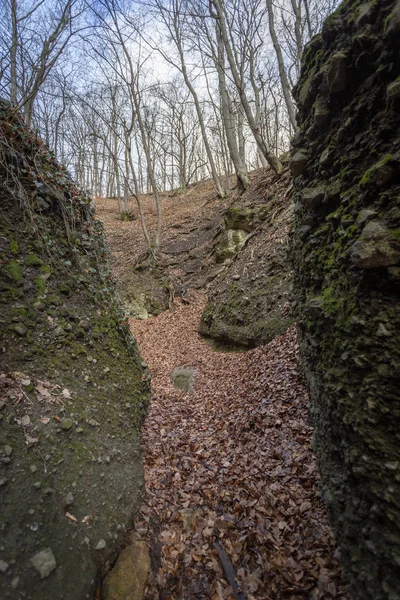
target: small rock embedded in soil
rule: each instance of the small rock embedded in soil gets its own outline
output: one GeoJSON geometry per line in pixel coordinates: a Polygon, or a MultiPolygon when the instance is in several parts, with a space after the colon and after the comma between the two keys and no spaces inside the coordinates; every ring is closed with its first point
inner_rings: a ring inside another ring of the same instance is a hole
{"type": "Polygon", "coordinates": [[[71,506],[74,502],[74,497],[72,493],[70,492],[68,492],[64,500],[64,506],[67,507],[71,506]]]}
{"type": "Polygon", "coordinates": [[[6,573],[8,569],[9,565],[4,561],[0,559],[0,572],[2,573],[6,573]]]}
{"type": "Polygon", "coordinates": [[[17,335],[24,336],[27,334],[27,329],[25,326],[21,325],[17,325],[14,327],[14,331],[19,334],[17,335]]]}
{"type": "Polygon", "coordinates": [[[56,561],[53,553],[51,548],[46,548],[40,552],[35,555],[31,560],[32,565],[36,568],[40,575],[42,579],[48,577],[52,571],[56,568],[56,561]]]}
{"type": "Polygon", "coordinates": [[[28,426],[30,423],[30,419],[29,415],[24,415],[21,420],[21,424],[24,426],[28,426]]]}
{"type": "Polygon", "coordinates": [[[72,419],[68,418],[67,418],[63,420],[61,424],[62,429],[67,431],[71,429],[73,425],[73,423],[72,419]]]}
{"type": "Polygon", "coordinates": [[[106,546],[106,541],[104,539],[100,539],[98,543],[95,548],[95,550],[103,550],[106,546]]]}

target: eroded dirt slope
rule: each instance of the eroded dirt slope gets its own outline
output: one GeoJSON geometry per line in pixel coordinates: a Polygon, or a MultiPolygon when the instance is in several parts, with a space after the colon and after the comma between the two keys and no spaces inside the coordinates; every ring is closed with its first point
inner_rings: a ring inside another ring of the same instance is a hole
{"type": "MultiPolygon", "coordinates": [[[[251,187],[240,198],[234,190],[226,199],[218,199],[210,181],[199,182],[183,190],[162,194],[163,218],[163,234],[157,267],[150,268],[144,260],[146,247],[139,220],[125,224],[118,220],[117,201],[98,199],[98,215],[105,221],[114,259],[114,267],[128,315],[141,318],[158,314],[180,296],[186,297],[192,288],[207,291],[208,302],[201,320],[200,328],[202,333],[220,342],[241,346],[252,347],[269,341],[286,330],[293,321],[288,300],[292,277],[290,262],[288,258],[288,238],[293,212],[291,195],[292,187],[287,167],[279,178],[270,171],[261,169],[251,173],[251,187]]],[[[146,221],[151,229],[155,229],[156,217],[154,202],[150,195],[143,198],[146,221]]]]}

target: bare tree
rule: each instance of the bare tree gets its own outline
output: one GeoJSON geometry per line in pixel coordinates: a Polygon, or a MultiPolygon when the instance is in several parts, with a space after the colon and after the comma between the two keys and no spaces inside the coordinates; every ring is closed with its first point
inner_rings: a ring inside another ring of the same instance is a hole
{"type": "Polygon", "coordinates": [[[254,117],[246,92],[243,81],[240,76],[238,68],[238,62],[235,58],[235,48],[231,42],[232,41],[228,34],[226,23],[225,14],[221,0],[211,0],[216,12],[211,14],[217,19],[225,49],[232,76],[238,90],[239,96],[249,124],[257,144],[259,148],[272,168],[278,173],[282,171],[282,166],[278,158],[271,152],[262,136],[261,132],[254,117]]]}

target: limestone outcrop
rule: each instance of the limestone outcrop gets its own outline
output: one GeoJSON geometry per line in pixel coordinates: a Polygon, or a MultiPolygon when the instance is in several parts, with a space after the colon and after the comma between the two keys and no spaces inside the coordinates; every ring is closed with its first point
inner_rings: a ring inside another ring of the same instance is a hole
{"type": "Polygon", "coordinates": [[[123,535],[140,500],[143,482],[139,435],[149,396],[149,375],[127,326],[123,321],[114,294],[114,285],[107,267],[104,234],[100,223],[93,218],[90,199],[77,189],[67,172],[7,104],[0,100],[0,303],[0,494],[1,498],[0,595],[2,599],[78,600],[92,598],[108,563],[114,560],[121,547],[123,535]]]}
{"type": "Polygon", "coordinates": [[[292,246],[294,262],[294,302],[297,315],[303,369],[312,397],[312,417],[315,425],[314,448],[318,458],[323,496],[327,503],[354,599],[398,600],[400,596],[400,407],[399,391],[400,371],[400,315],[399,306],[400,270],[400,2],[391,0],[363,2],[348,0],[327,19],[320,35],[313,38],[304,53],[301,77],[295,91],[298,108],[299,130],[293,141],[291,166],[294,179],[295,217],[292,246]]]}

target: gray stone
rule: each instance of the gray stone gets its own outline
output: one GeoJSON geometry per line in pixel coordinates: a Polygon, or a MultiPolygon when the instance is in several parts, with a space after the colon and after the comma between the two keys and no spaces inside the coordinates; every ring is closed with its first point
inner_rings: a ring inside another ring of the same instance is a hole
{"type": "Polygon", "coordinates": [[[4,409],[6,405],[6,402],[4,401],[0,401],[0,411],[4,409]]]}
{"type": "Polygon", "coordinates": [[[298,101],[301,107],[306,107],[312,104],[316,93],[314,83],[314,79],[316,72],[315,67],[311,72],[309,76],[300,89],[298,96],[298,101]]]}
{"type": "Polygon", "coordinates": [[[104,539],[100,539],[95,548],[95,550],[99,550],[98,551],[102,550],[106,548],[106,541],[104,539]]]}
{"type": "Polygon", "coordinates": [[[326,74],[326,80],[329,92],[333,94],[341,92],[345,90],[347,86],[348,79],[347,58],[345,54],[341,52],[337,52],[331,57],[326,74]]]}
{"type": "Polygon", "coordinates": [[[400,0],[397,0],[396,4],[394,8],[391,12],[385,24],[385,35],[390,38],[396,39],[396,38],[400,32],[400,0]]]}
{"type": "Polygon", "coordinates": [[[28,330],[27,329],[24,325],[19,324],[14,326],[14,331],[19,334],[17,335],[24,336],[26,335],[28,330]]]}
{"type": "Polygon", "coordinates": [[[181,366],[174,369],[171,374],[171,379],[174,385],[179,389],[185,392],[192,392],[194,388],[194,381],[195,367],[189,367],[181,366]]]}
{"type": "Polygon", "coordinates": [[[366,269],[374,269],[398,264],[400,260],[400,245],[397,245],[389,230],[378,221],[370,221],[364,228],[359,238],[352,246],[350,252],[351,260],[356,267],[366,269]]]}
{"type": "Polygon", "coordinates": [[[6,455],[6,456],[10,456],[11,455],[13,450],[12,449],[9,445],[5,445],[4,447],[4,451],[6,455]]]}
{"type": "Polygon", "coordinates": [[[46,548],[40,552],[35,555],[31,560],[32,565],[36,568],[40,575],[42,579],[48,577],[53,570],[56,569],[56,560],[51,548],[46,548]]]}
{"type": "Polygon", "coordinates": [[[377,212],[372,209],[369,209],[365,208],[367,209],[362,209],[358,215],[357,220],[360,224],[363,224],[368,221],[377,216],[377,212]]]}
{"type": "Polygon", "coordinates": [[[322,97],[318,97],[316,101],[314,113],[314,121],[317,126],[321,126],[327,122],[330,116],[330,112],[326,105],[325,101],[322,97]]]}
{"type": "Polygon", "coordinates": [[[33,304],[33,308],[37,311],[43,311],[45,308],[45,303],[41,301],[38,301],[33,304]]]}
{"type": "Polygon", "coordinates": [[[1,478],[0,481],[0,487],[1,487],[5,486],[8,482],[7,478],[1,478]]]}
{"type": "Polygon", "coordinates": [[[20,577],[17,576],[13,578],[11,582],[11,588],[15,590],[18,586],[20,581],[20,577]]]}
{"type": "Polygon", "coordinates": [[[365,3],[360,6],[358,10],[358,14],[355,23],[357,28],[358,28],[363,26],[369,22],[371,13],[372,5],[368,3],[365,3]]]}
{"type": "Polygon", "coordinates": [[[389,99],[394,99],[396,100],[400,98],[400,79],[396,79],[396,80],[387,86],[387,95],[389,99]]]}
{"type": "Polygon", "coordinates": [[[301,195],[302,201],[303,206],[308,209],[311,209],[318,205],[323,199],[325,195],[325,189],[321,187],[317,187],[315,188],[307,188],[303,190],[301,195]]]}
{"type": "Polygon", "coordinates": [[[9,567],[9,564],[3,560],[0,559],[0,572],[4,574],[6,573],[9,567]]]}
{"type": "Polygon", "coordinates": [[[321,165],[325,167],[332,163],[334,153],[333,152],[330,148],[326,148],[322,153],[320,157],[319,162],[321,165]]]}
{"type": "Polygon", "coordinates": [[[324,300],[322,296],[315,296],[317,297],[310,298],[308,302],[307,303],[307,308],[310,313],[310,315],[318,315],[322,310],[324,302],[324,300]]]}
{"type": "Polygon", "coordinates": [[[307,152],[303,147],[295,153],[291,159],[290,163],[290,167],[292,175],[296,177],[302,174],[305,170],[307,164],[308,158],[307,152]]]}
{"type": "Polygon", "coordinates": [[[29,415],[24,415],[21,419],[21,423],[23,426],[27,426],[31,423],[29,415]]]}
{"type": "Polygon", "coordinates": [[[64,506],[67,507],[71,506],[74,502],[74,497],[72,493],[73,492],[68,492],[64,500],[64,506]]]}

